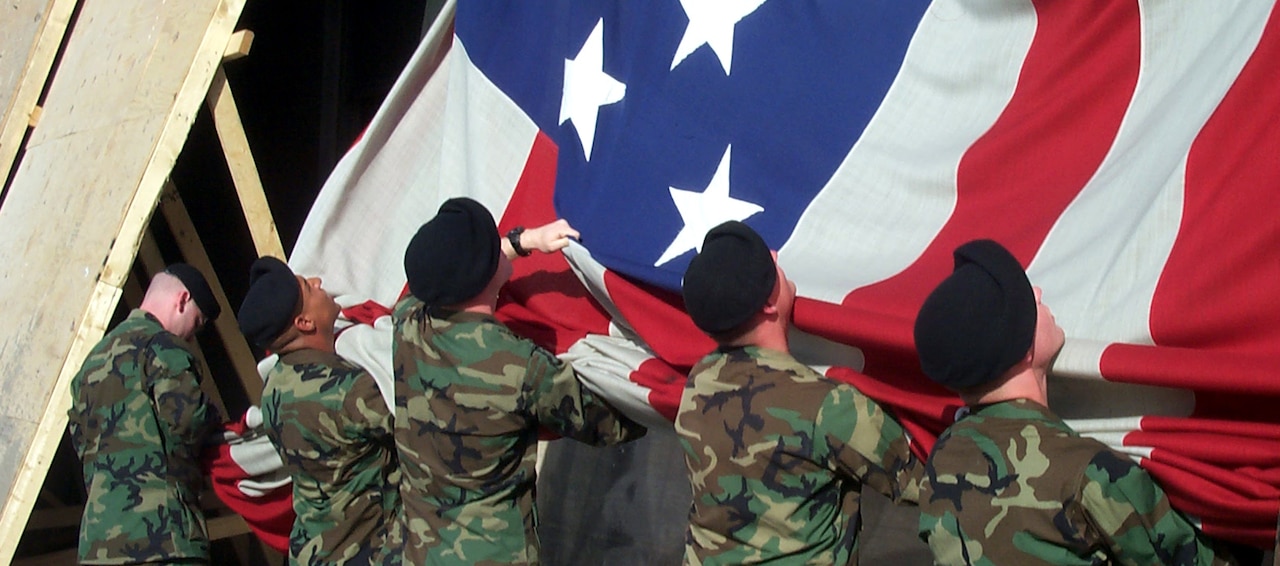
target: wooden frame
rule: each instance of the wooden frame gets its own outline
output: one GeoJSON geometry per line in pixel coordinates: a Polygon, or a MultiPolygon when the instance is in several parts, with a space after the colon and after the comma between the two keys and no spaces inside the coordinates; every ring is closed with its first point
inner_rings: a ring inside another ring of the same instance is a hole
{"type": "Polygon", "coordinates": [[[49,0],[42,5],[36,2],[18,2],[13,4],[13,10],[0,19],[0,52],[10,56],[27,53],[20,66],[4,68],[0,74],[0,98],[0,107],[4,111],[0,118],[0,179],[7,179],[22,140],[29,127],[34,127],[41,115],[38,98],[47,80],[59,47],[62,43],[76,0],[49,0]]]}
{"type": "MultiPolygon", "coordinates": [[[[0,168],[7,172],[17,149],[10,133],[20,124],[18,141],[39,115],[0,206],[0,246],[12,252],[0,269],[0,292],[13,304],[28,306],[11,324],[0,329],[0,388],[10,394],[0,399],[0,493],[5,497],[0,519],[0,564],[11,561],[66,425],[70,380],[91,347],[102,337],[126,285],[139,294],[128,278],[157,205],[169,224],[185,260],[204,271],[226,312],[233,313],[181,201],[167,179],[202,101],[209,104],[259,255],[284,255],[220,62],[247,54],[252,34],[232,34],[245,0],[186,0],[176,3],[143,3],[128,11],[101,0],[82,0],[73,31],[65,36],[65,51],[41,108],[35,104],[50,72],[39,73],[42,60],[51,65],[77,2],[50,0],[44,25],[15,94],[0,125],[0,168]]],[[[235,327],[233,315],[220,317],[217,325],[246,391],[255,402],[260,388],[253,356],[235,327]]],[[[247,532],[238,516],[216,518],[217,532],[230,536],[247,532]]]]}

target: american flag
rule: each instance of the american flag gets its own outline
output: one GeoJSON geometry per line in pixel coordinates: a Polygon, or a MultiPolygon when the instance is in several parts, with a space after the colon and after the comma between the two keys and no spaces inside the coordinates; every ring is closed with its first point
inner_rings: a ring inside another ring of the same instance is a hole
{"type": "MultiPolygon", "coordinates": [[[[665,0],[645,2],[513,1],[450,3],[363,137],[337,168],[317,200],[290,260],[297,272],[317,275],[347,303],[393,304],[404,287],[403,250],[414,231],[450,196],[471,195],[495,212],[502,230],[564,217],[584,235],[567,253],[519,260],[499,313],[512,327],[572,360],[592,386],[651,426],[670,426],[688,367],[713,347],[680,310],[679,280],[707,228],[737,218],[761,232],[799,288],[793,345],[799,358],[887,403],[904,422],[923,455],[961,403],[921,376],[910,333],[923,296],[950,270],[953,247],[976,237],[996,238],[1021,260],[1069,337],[1051,378],[1050,404],[1076,428],[1136,458],[1211,535],[1270,546],[1280,505],[1280,224],[1271,200],[1280,194],[1280,95],[1280,18],[1265,0],[1067,2],[1046,0],[665,0]]],[[[356,328],[338,343],[344,354],[386,373],[390,342],[364,338],[356,328]]]]}

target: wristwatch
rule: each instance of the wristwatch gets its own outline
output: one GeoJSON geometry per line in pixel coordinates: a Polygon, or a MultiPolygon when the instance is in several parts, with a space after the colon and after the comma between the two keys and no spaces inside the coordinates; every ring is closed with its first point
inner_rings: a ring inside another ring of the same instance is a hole
{"type": "Polygon", "coordinates": [[[526,229],[522,226],[516,226],[506,234],[506,237],[510,243],[514,251],[521,257],[528,257],[532,252],[522,247],[520,240],[520,236],[526,229]]]}

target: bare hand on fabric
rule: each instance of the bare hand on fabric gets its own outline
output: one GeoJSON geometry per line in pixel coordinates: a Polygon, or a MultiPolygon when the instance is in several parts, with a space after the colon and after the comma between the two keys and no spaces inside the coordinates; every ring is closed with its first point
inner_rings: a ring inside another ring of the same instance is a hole
{"type": "Polygon", "coordinates": [[[547,254],[558,251],[568,246],[570,239],[579,239],[579,232],[575,229],[564,219],[559,219],[545,225],[525,230],[520,236],[520,242],[522,247],[527,250],[537,250],[547,254]]]}

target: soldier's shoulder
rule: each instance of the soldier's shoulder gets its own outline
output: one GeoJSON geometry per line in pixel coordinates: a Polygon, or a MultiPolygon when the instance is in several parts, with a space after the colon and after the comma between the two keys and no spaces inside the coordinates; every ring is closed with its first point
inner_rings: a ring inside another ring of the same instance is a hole
{"type": "Polygon", "coordinates": [[[180,350],[189,352],[190,348],[187,342],[167,330],[161,329],[147,334],[146,339],[149,344],[155,348],[180,350]]]}
{"type": "Polygon", "coordinates": [[[472,332],[482,335],[486,346],[495,351],[506,351],[526,356],[536,354],[545,354],[553,357],[555,356],[538,345],[534,341],[519,334],[494,317],[485,317],[466,322],[466,332],[472,332]]]}
{"type": "Polygon", "coordinates": [[[335,371],[338,371],[356,378],[362,375],[369,374],[368,370],[362,366],[340,355],[335,353],[331,364],[335,371]]]}
{"type": "Polygon", "coordinates": [[[410,317],[413,313],[421,310],[426,305],[422,301],[410,294],[407,294],[396,302],[392,309],[392,317],[393,321],[398,322],[410,317]]]}

